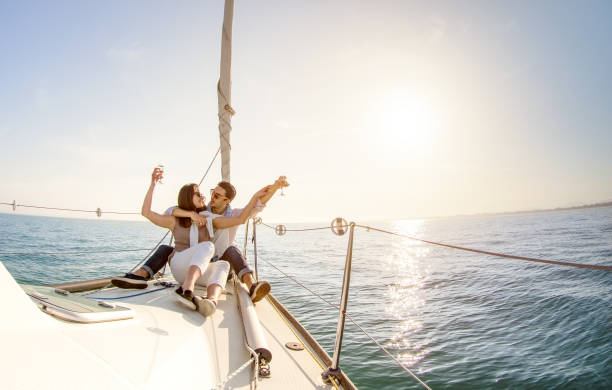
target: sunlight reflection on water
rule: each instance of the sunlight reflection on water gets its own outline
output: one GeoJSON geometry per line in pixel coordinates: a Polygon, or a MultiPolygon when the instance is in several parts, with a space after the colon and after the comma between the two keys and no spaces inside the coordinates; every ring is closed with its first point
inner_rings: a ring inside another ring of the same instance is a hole
{"type": "MultiPolygon", "coordinates": [[[[429,353],[427,349],[428,343],[415,343],[411,337],[423,328],[422,317],[413,315],[426,305],[422,289],[426,288],[429,275],[429,270],[420,259],[425,258],[429,253],[430,249],[421,245],[418,241],[396,236],[391,243],[391,250],[385,258],[385,264],[395,277],[395,281],[387,286],[385,312],[393,318],[400,320],[396,326],[387,346],[391,350],[396,351],[396,356],[401,363],[408,367],[415,365],[429,353]]],[[[403,235],[417,237],[423,233],[424,220],[395,221],[391,230],[403,235]]]]}

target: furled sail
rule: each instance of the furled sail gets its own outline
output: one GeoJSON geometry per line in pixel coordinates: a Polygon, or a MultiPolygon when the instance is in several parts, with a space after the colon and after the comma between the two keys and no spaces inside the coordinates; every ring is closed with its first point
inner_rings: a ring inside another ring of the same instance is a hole
{"type": "Polygon", "coordinates": [[[225,0],[223,28],[222,29],[222,39],[220,69],[220,76],[218,84],[218,106],[219,128],[221,158],[222,164],[221,170],[222,174],[222,180],[226,181],[230,181],[230,157],[231,145],[230,141],[231,125],[231,117],[234,113],[231,103],[231,65],[232,43],[232,26],[233,20],[234,0],[225,0]]]}

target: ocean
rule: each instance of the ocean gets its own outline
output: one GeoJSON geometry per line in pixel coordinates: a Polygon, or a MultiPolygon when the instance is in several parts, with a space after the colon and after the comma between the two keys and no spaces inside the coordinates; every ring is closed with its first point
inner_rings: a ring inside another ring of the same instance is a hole
{"type": "MultiPolygon", "coordinates": [[[[433,389],[612,389],[612,272],[550,265],[499,258],[437,246],[358,227],[355,232],[351,281],[347,312],[362,328],[433,389]]],[[[359,224],[433,241],[515,255],[589,264],[612,265],[612,207],[517,214],[374,222],[355,220],[359,224]]],[[[329,229],[293,232],[280,236],[264,225],[257,225],[258,277],[271,281],[273,293],[305,326],[332,356],[338,314],[336,309],[291,280],[295,279],[334,305],[339,305],[348,237],[334,235],[329,229]]],[[[41,252],[114,250],[152,248],[166,232],[147,222],[72,219],[0,214],[0,252],[41,252]]],[[[22,283],[48,284],[118,275],[132,268],[146,255],[146,251],[116,253],[41,255],[0,254],[0,259],[15,278],[22,283]]],[[[340,366],[360,389],[418,389],[422,387],[351,322],[346,320],[340,366]]],[[[288,229],[325,227],[320,224],[286,224],[288,229]]],[[[247,258],[253,262],[252,245],[247,258]]],[[[241,249],[244,235],[238,234],[241,249]]]]}

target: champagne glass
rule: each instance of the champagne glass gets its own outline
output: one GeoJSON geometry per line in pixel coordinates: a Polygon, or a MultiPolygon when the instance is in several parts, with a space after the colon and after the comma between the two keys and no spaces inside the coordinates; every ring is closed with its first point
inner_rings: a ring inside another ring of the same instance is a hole
{"type": "Polygon", "coordinates": [[[279,195],[284,196],[285,196],[284,191],[284,189],[285,185],[283,185],[285,181],[286,180],[284,176],[282,177],[283,179],[283,183],[281,183],[281,194],[279,195]]]}
{"type": "Polygon", "coordinates": [[[156,168],[159,168],[162,174],[162,176],[160,178],[158,182],[160,184],[165,184],[162,181],[162,179],[164,171],[164,165],[162,164],[158,164],[156,168]]]}

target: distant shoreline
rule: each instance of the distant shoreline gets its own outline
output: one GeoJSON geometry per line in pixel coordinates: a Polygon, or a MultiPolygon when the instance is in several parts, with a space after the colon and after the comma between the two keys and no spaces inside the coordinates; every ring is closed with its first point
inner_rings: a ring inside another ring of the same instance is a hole
{"type": "Polygon", "coordinates": [[[538,213],[573,210],[604,207],[608,207],[612,206],[612,201],[608,202],[602,202],[577,206],[565,207],[560,207],[548,209],[541,209],[523,210],[517,211],[495,212],[491,212],[471,214],[455,215],[458,216],[472,216],[495,215],[523,214],[528,213],[538,213]]]}

